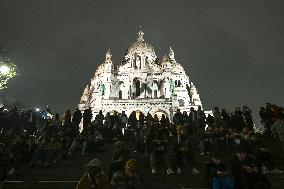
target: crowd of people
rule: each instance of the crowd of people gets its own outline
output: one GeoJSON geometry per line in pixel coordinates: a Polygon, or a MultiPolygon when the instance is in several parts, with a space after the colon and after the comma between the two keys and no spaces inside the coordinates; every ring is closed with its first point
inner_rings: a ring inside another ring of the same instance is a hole
{"type": "MultiPolygon", "coordinates": [[[[232,112],[215,107],[212,115],[206,116],[200,106],[196,111],[192,107],[190,112],[181,112],[178,108],[171,121],[164,114],[160,119],[157,115],[153,116],[149,113],[145,115],[133,112],[128,116],[123,112],[109,112],[104,115],[101,110],[94,118],[91,109],[87,109],[82,113],[78,108],[72,113],[68,109],[60,118],[59,114],[53,114],[48,108],[41,112],[34,110],[20,111],[15,108],[9,111],[3,108],[0,109],[0,121],[1,125],[0,146],[1,168],[2,172],[1,180],[5,180],[7,176],[13,174],[22,163],[26,163],[33,167],[50,166],[58,163],[71,156],[79,150],[82,155],[87,155],[93,152],[102,152],[108,150],[111,144],[113,150],[112,161],[110,162],[107,170],[103,169],[100,160],[94,159],[85,166],[86,172],[79,181],[77,188],[143,188],[135,167],[138,160],[135,160],[133,154],[139,153],[148,158],[150,167],[149,174],[182,174],[189,170],[193,174],[200,174],[201,167],[205,167],[205,175],[211,188],[215,189],[220,188],[226,189],[235,188],[239,189],[248,188],[269,188],[270,184],[264,175],[268,173],[282,173],[275,167],[272,155],[266,147],[262,144],[254,130],[254,125],[250,110],[246,105],[242,108],[237,108],[232,112]],[[208,160],[201,165],[196,163],[196,155],[206,156],[208,160]],[[83,128],[81,132],[79,126],[82,122],[83,128]],[[134,149],[128,145],[133,143],[134,149]]],[[[265,129],[264,135],[273,136],[279,139],[284,147],[284,112],[282,107],[267,103],[265,107],[261,107],[259,114],[265,129]]]]}

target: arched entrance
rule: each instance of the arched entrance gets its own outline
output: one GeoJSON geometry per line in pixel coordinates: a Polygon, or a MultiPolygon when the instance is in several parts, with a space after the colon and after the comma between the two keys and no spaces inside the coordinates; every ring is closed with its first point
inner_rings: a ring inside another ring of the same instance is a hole
{"type": "Polygon", "coordinates": [[[169,114],[165,111],[160,109],[156,111],[152,114],[154,115],[158,115],[157,116],[159,119],[160,120],[162,116],[163,115],[164,115],[169,118],[169,114]]]}
{"type": "Polygon", "coordinates": [[[133,80],[133,97],[139,97],[140,95],[141,89],[140,91],[141,86],[140,88],[140,82],[138,78],[136,76],[133,80]]]}
{"type": "Polygon", "coordinates": [[[138,80],[137,79],[135,83],[136,91],[136,97],[140,96],[140,81],[138,80]]]}
{"type": "Polygon", "coordinates": [[[119,94],[119,99],[122,99],[122,91],[120,89],[119,94]]]}

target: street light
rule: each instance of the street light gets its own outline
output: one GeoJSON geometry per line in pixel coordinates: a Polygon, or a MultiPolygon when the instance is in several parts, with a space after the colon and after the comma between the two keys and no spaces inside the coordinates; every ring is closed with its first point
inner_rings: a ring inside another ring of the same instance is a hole
{"type": "Polygon", "coordinates": [[[9,74],[9,73],[11,69],[6,65],[2,65],[0,68],[0,74],[5,75],[9,74]]]}
{"type": "Polygon", "coordinates": [[[17,70],[17,69],[16,65],[11,62],[1,62],[0,60],[0,90],[2,90],[6,88],[7,88],[7,86],[8,80],[18,75],[17,70]]]}

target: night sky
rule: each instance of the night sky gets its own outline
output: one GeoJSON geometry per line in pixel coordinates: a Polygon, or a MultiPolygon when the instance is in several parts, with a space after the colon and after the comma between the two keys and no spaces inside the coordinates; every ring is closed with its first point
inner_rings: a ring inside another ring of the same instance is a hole
{"type": "Polygon", "coordinates": [[[157,56],[162,58],[171,45],[175,53],[176,60],[183,65],[189,77],[195,84],[200,94],[205,109],[211,109],[215,106],[224,107],[231,110],[236,106],[247,105],[258,112],[259,108],[267,102],[283,105],[284,97],[284,0],[252,0],[236,1],[222,0],[206,1],[198,0],[194,1],[188,0],[181,1],[165,0],[156,1],[110,0],[96,1],[48,0],[0,0],[0,44],[8,49],[10,58],[14,60],[20,70],[20,76],[9,81],[8,88],[3,92],[7,97],[18,100],[29,107],[39,106],[44,107],[48,105],[52,111],[61,113],[67,109],[73,110],[78,103],[84,88],[94,74],[97,67],[104,61],[106,52],[110,47],[115,64],[120,64],[127,49],[136,39],[139,25],[142,25],[145,40],[154,46],[157,56]]]}

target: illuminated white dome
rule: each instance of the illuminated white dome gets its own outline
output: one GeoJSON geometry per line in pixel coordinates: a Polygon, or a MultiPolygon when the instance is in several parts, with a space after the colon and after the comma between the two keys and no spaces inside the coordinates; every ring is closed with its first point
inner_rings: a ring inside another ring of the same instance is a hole
{"type": "Polygon", "coordinates": [[[138,37],[136,42],[135,42],[128,48],[127,52],[126,57],[132,57],[138,55],[142,57],[143,57],[147,58],[149,62],[155,61],[157,57],[154,50],[153,46],[143,40],[145,39],[143,38],[144,34],[142,30],[141,29],[138,33],[138,37]]]}

